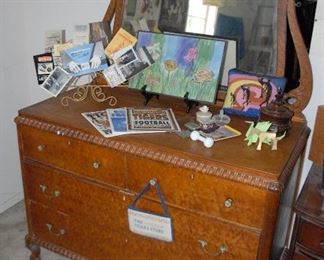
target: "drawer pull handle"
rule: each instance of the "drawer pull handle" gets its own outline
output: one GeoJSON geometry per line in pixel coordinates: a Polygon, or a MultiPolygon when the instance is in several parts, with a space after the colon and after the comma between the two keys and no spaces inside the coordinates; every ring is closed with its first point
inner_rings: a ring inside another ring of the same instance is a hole
{"type": "Polygon", "coordinates": [[[66,229],[61,228],[63,229],[56,230],[54,229],[52,224],[46,224],[47,227],[50,232],[56,236],[62,236],[66,233],[65,230],[66,229]]]}
{"type": "Polygon", "coordinates": [[[37,147],[37,150],[40,152],[44,151],[45,147],[45,145],[41,144],[40,143],[37,147]]]}
{"type": "Polygon", "coordinates": [[[323,250],[324,248],[324,240],[323,238],[320,242],[320,246],[323,250]]]}
{"type": "Polygon", "coordinates": [[[213,253],[208,251],[208,243],[204,240],[198,240],[203,251],[208,255],[216,257],[224,254],[228,252],[228,250],[227,246],[223,244],[221,245],[220,246],[217,252],[213,253]]]}
{"type": "Polygon", "coordinates": [[[98,169],[101,165],[102,164],[98,161],[94,161],[92,165],[94,169],[98,169]]]}
{"type": "Polygon", "coordinates": [[[233,204],[233,200],[231,198],[227,198],[224,202],[224,206],[227,208],[231,208],[233,204]]]}
{"type": "Polygon", "coordinates": [[[59,190],[54,190],[53,194],[49,194],[47,191],[47,186],[43,185],[40,185],[40,189],[42,190],[43,195],[47,198],[51,199],[57,197],[59,197],[61,193],[60,192],[59,190]]]}

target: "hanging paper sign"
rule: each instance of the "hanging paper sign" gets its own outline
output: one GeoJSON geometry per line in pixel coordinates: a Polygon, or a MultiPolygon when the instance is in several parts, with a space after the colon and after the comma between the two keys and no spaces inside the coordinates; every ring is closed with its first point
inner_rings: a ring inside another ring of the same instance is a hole
{"type": "Polygon", "coordinates": [[[135,198],[131,204],[128,208],[128,219],[129,227],[130,231],[140,235],[145,236],[164,241],[171,242],[173,241],[172,222],[167,209],[166,205],[158,184],[155,180],[151,180],[144,188],[135,198]],[[150,212],[148,212],[135,208],[136,203],[152,186],[156,186],[156,190],[161,202],[164,213],[164,215],[155,214],[150,212]]]}

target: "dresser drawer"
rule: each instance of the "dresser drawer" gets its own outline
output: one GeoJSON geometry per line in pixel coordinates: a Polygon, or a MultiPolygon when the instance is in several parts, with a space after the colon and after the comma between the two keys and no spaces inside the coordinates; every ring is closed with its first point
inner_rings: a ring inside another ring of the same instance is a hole
{"type": "Polygon", "coordinates": [[[321,227],[313,224],[301,218],[300,223],[298,229],[297,239],[297,243],[304,247],[310,251],[316,254],[318,254],[324,257],[324,228],[321,227]]]}
{"type": "Polygon", "coordinates": [[[20,126],[20,132],[23,150],[23,159],[27,157],[46,164],[82,175],[114,185],[121,187],[124,187],[125,181],[125,166],[124,157],[121,153],[117,151],[81,141],[79,140],[52,133],[39,130],[35,128],[24,126],[20,126]]]}
{"type": "MultiPolygon", "coordinates": [[[[134,252],[140,252],[145,251],[144,256],[153,256],[147,259],[255,259],[257,258],[260,233],[252,231],[248,229],[234,227],[233,225],[220,222],[212,218],[205,217],[197,214],[171,207],[168,208],[172,220],[174,240],[173,242],[166,242],[148,238],[135,234],[129,231],[127,237],[127,253],[134,252]],[[226,251],[222,254],[219,252],[223,249],[226,251]]],[[[137,207],[152,212],[161,213],[161,206],[158,202],[142,199],[138,201],[137,207]]],[[[130,254],[124,259],[133,259],[130,254]]]]}
{"type": "MultiPolygon", "coordinates": [[[[150,179],[156,178],[159,182],[166,201],[171,204],[196,211],[205,213],[235,222],[257,228],[261,228],[263,225],[266,197],[266,191],[256,188],[233,182],[217,177],[196,172],[186,169],[155,161],[148,161],[144,159],[129,156],[127,159],[128,172],[127,181],[128,188],[133,191],[139,192],[150,179]]],[[[151,193],[147,195],[155,198],[155,193],[151,193]]]]}
{"type": "Polygon", "coordinates": [[[48,206],[54,209],[61,211],[74,217],[80,218],[88,222],[101,226],[110,227],[116,229],[127,229],[127,221],[119,221],[127,218],[127,213],[126,209],[127,205],[125,201],[125,195],[117,191],[111,190],[102,186],[81,181],[59,171],[41,165],[36,166],[25,163],[23,169],[25,191],[28,198],[32,200],[48,206]]]}
{"type": "Polygon", "coordinates": [[[79,254],[87,258],[92,259],[104,260],[111,259],[123,259],[124,252],[123,251],[127,242],[125,234],[112,231],[108,228],[103,229],[90,223],[85,222],[76,216],[74,217],[70,216],[59,211],[56,211],[44,205],[43,205],[30,201],[28,203],[29,207],[31,224],[31,230],[28,232],[42,240],[66,248],[79,254]]]}

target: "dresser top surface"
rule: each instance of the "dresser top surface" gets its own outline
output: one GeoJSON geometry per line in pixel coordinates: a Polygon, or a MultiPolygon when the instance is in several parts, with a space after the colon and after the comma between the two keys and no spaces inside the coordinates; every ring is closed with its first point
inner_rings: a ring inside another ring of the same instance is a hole
{"type": "MultiPolygon", "coordinates": [[[[142,149],[141,155],[148,153],[152,158],[164,157],[169,162],[175,158],[197,166],[196,168],[213,167],[224,169],[230,169],[228,177],[232,174],[239,173],[252,182],[254,178],[277,185],[284,185],[294,165],[302,151],[306,143],[309,131],[305,123],[297,122],[292,122],[292,128],[284,139],[278,142],[278,151],[272,151],[270,146],[264,144],[261,151],[256,151],[256,145],[247,146],[247,142],[243,140],[249,126],[246,122],[247,118],[232,116],[230,126],[242,132],[242,136],[216,142],[212,148],[205,148],[201,142],[195,142],[188,138],[182,138],[174,133],[162,133],[127,135],[108,138],[104,138],[97,130],[88,123],[81,113],[111,108],[107,102],[99,103],[95,101],[90,97],[81,102],[70,102],[68,108],[60,104],[61,96],[57,98],[52,98],[20,110],[18,118],[26,118],[30,121],[41,123],[48,124],[80,132],[99,139],[104,139],[105,143],[117,149],[125,149],[125,145],[131,149],[142,149]]],[[[182,100],[163,96],[158,99],[154,98],[149,102],[148,107],[172,108],[182,130],[185,130],[184,124],[190,121],[195,121],[195,113],[198,107],[193,107],[190,113],[185,113],[186,107],[182,100]]],[[[116,97],[118,101],[116,107],[143,107],[143,98],[139,92],[130,90],[126,88],[105,88],[105,93],[116,97]]],[[[217,108],[212,106],[211,111],[218,114],[217,108]]],[[[72,91],[67,94],[72,95],[72,91]]]]}

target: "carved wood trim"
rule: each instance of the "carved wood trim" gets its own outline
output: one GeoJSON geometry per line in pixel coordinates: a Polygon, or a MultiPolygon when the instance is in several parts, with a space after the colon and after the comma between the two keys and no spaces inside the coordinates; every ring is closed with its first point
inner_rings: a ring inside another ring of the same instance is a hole
{"type": "Polygon", "coordinates": [[[37,245],[45,248],[51,251],[62,255],[74,260],[85,260],[88,259],[84,257],[79,255],[72,251],[68,250],[53,243],[46,241],[43,240],[39,238],[34,235],[27,234],[25,238],[26,244],[31,245],[37,245]]]}
{"type": "MultiPolygon", "coordinates": [[[[264,189],[276,192],[280,192],[284,189],[283,182],[276,182],[256,176],[252,176],[247,172],[241,171],[237,171],[226,168],[214,166],[201,162],[197,162],[183,157],[176,156],[166,153],[156,151],[146,148],[133,145],[112,139],[108,139],[100,136],[94,135],[79,131],[32,119],[20,116],[15,119],[16,124],[21,124],[60,135],[72,138],[117,150],[138,156],[158,161],[199,172],[203,174],[212,175],[264,189]]],[[[283,174],[283,179],[287,178],[292,170],[297,160],[301,150],[304,149],[309,131],[309,130],[303,134],[302,138],[305,142],[299,142],[298,146],[293,155],[289,160],[283,174]]]]}
{"type": "Polygon", "coordinates": [[[308,104],[312,94],[312,89],[313,79],[311,65],[308,53],[298,24],[295,6],[295,0],[287,0],[288,4],[287,9],[287,14],[288,22],[295,48],[299,64],[300,70],[300,81],[298,87],[288,92],[287,97],[293,98],[296,102],[294,104],[290,105],[290,109],[295,113],[294,120],[299,121],[306,121],[302,113],[302,112],[308,104]]]}
{"type": "Polygon", "coordinates": [[[282,77],[283,77],[285,73],[286,57],[286,49],[287,27],[287,21],[286,17],[287,9],[287,1],[285,0],[280,0],[279,2],[278,0],[277,15],[277,40],[276,38],[277,44],[277,58],[276,75],[282,77]]]}

